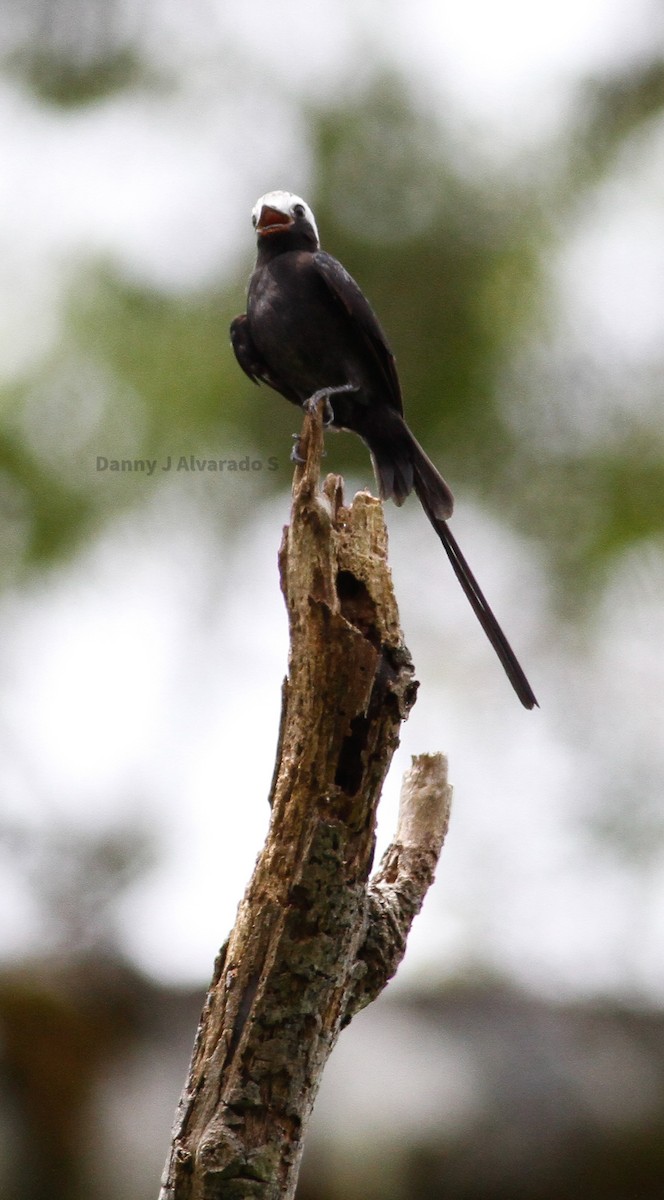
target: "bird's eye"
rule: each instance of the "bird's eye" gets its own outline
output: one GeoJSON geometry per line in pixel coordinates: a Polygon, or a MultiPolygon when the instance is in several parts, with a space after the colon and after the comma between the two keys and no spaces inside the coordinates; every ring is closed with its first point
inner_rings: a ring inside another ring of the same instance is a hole
{"type": "Polygon", "coordinates": [[[256,227],[257,223],[257,216],[254,212],[254,214],[252,214],[252,224],[254,228],[256,227]]]}
{"type": "Polygon", "coordinates": [[[305,215],[305,209],[303,205],[299,203],[294,205],[292,212],[295,216],[302,217],[305,215]]]}

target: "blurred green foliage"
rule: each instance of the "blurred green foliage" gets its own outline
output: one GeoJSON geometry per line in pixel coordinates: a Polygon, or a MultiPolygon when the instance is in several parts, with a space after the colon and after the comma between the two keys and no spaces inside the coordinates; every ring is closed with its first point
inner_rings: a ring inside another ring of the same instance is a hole
{"type": "MultiPolygon", "coordinates": [[[[621,147],[660,115],[664,98],[664,69],[659,62],[642,64],[580,90],[575,124],[530,159],[488,168],[457,127],[444,128],[401,78],[381,72],[333,106],[305,111],[317,185],[311,199],[326,248],[343,260],[369,296],[397,353],[409,421],[458,494],[471,492],[529,536],[543,539],[546,557],[576,595],[588,578],[635,540],[663,534],[664,448],[650,421],[637,417],[647,403],[638,371],[628,382],[636,423],[621,438],[603,438],[602,391],[612,385],[597,363],[590,364],[598,433],[583,444],[548,439],[532,415],[541,401],[542,377],[514,366],[536,348],[541,365],[556,334],[548,268],[574,221],[574,212],[610,167],[621,147]]],[[[56,560],[91,535],[116,509],[145,502],[146,492],[127,479],[112,489],[101,486],[94,464],[96,454],[138,458],[180,453],[223,453],[229,443],[285,460],[300,418],[285,401],[245,380],[232,357],[227,332],[230,319],[240,309],[253,254],[253,238],[247,217],[246,260],[241,275],[204,294],[180,297],[139,288],[105,269],[76,280],[61,343],[29,380],[4,397],[0,450],[0,500],[6,520],[5,553],[9,579],[23,566],[56,560]]],[[[554,393],[542,418],[573,426],[584,391],[571,385],[564,347],[545,389],[554,393]]],[[[329,446],[331,468],[369,474],[366,451],[354,438],[341,437],[329,446]]],[[[125,40],[110,22],[105,63],[129,52],[125,40]]],[[[281,488],[289,473],[281,471],[265,482],[281,488]]],[[[90,47],[74,63],[97,61],[90,47]]],[[[62,52],[54,34],[53,70],[62,52]]]]}
{"type": "Polygon", "coordinates": [[[4,35],[0,44],[5,46],[4,61],[5,71],[27,85],[36,97],[52,106],[65,109],[81,107],[136,86],[155,86],[158,82],[155,72],[149,68],[141,52],[137,34],[142,24],[140,14],[118,0],[1,0],[0,14],[4,35]]]}

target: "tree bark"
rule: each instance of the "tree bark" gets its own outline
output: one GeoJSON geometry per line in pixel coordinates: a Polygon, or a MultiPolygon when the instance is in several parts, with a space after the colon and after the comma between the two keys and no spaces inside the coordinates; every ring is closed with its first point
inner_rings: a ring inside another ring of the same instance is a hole
{"type": "Polygon", "coordinates": [[[289,674],[283,685],[281,729],[271,795],[272,814],[268,835],[229,938],[219,955],[198,1030],[189,1074],[178,1109],[159,1200],[293,1200],[305,1130],[325,1064],[342,1028],[381,991],[403,957],[408,931],[432,880],[447,826],[451,793],[442,755],[418,757],[404,779],[396,837],[371,880],[377,803],[403,722],[414,702],[417,688],[410,656],[404,644],[387,561],[387,539],[380,502],[363,492],[346,508],[339,477],[329,476],[319,491],[319,467],[323,438],[320,414],[306,416],[300,447],[306,460],[296,468],[290,526],[285,529],[278,561],[290,628],[289,674]]]}

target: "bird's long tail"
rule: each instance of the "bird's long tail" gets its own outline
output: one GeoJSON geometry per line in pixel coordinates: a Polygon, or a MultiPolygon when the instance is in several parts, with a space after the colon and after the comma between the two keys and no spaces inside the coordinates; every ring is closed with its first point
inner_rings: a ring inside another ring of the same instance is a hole
{"type": "Polygon", "coordinates": [[[428,518],[443,546],[458,580],[499,659],[521,703],[529,709],[537,706],[538,702],[521,666],[446,521],[453,509],[453,494],[440,474],[403,421],[399,418],[398,423],[393,421],[388,437],[371,438],[369,443],[382,497],[394,499],[400,505],[411,490],[415,491],[428,518]]]}
{"type": "Polygon", "coordinates": [[[537,706],[538,702],[521,666],[481,589],[446,521],[433,517],[418,490],[421,502],[443,546],[455,573],[483,629],[495,651],[521,703],[529,709],[537,706]]]}

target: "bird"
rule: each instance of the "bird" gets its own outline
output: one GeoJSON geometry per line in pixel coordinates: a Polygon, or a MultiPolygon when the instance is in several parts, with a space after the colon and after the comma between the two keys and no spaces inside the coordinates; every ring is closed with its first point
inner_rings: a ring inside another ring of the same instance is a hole
{"type": "Polygon", "coordinates": [[[539,704],[517,658],[448,525],[454,503],[452,491],[407,426],[395,357],[378,319],[359,286],[338,260],[322,250],[313,211],[299,195],[276,189],[260,197],[252,209],[252,223],[257,235],[257,260],[248,285],[246,312],[233,319],[230,329],[231,344],[240,367],[254,383],[263,383],[305,410],[323,403],[325,424],[358,434],[369,449],[381,499],[392,499],[399,507],[413,490],[443,546],[457,578],[521,703],[530,710],[539,704]]]}

